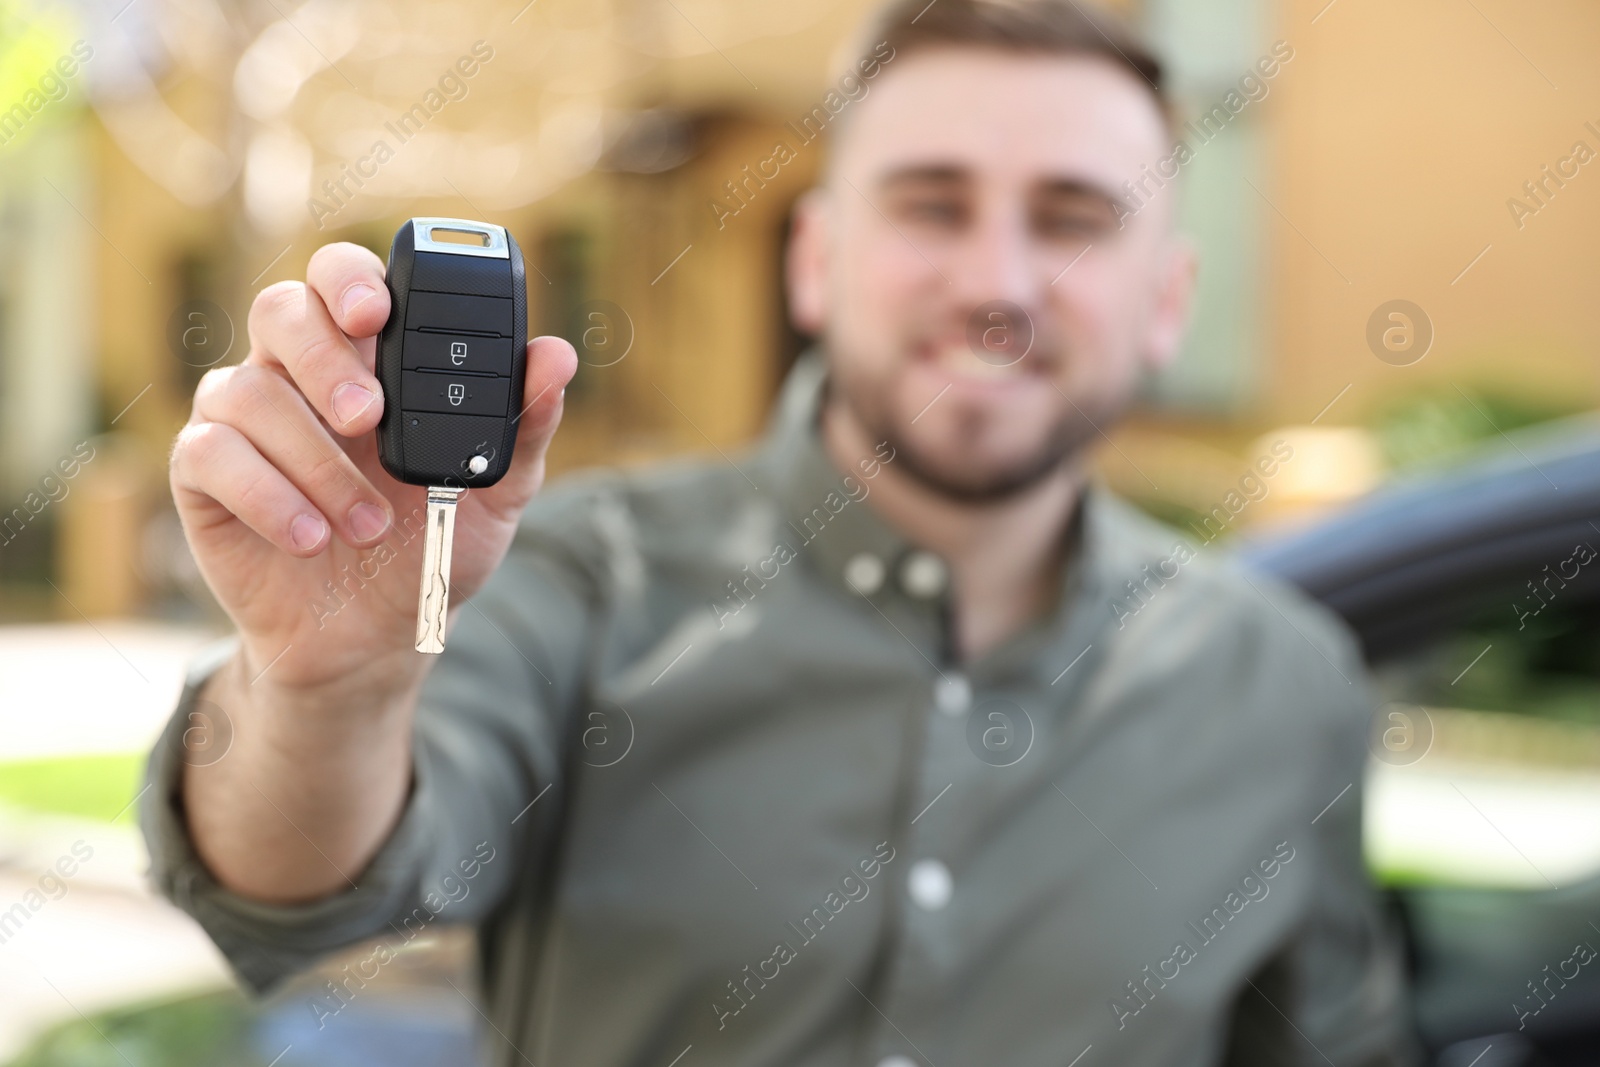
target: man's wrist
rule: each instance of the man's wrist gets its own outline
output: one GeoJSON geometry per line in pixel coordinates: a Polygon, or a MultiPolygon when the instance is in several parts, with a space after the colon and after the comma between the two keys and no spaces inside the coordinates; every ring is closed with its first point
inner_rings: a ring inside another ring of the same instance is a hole
{"type": "Polygon", "coordinates": [[[431,663],[408,649],[402,656],[371,664],[359,672],[347,672],[313,683],[273,678],[271,670],[256,666],[243,641],[238,651],[204,686],[197,697],[217,704],[228,717],[248,719],[260,734],[294,737],[310,730],[322,744],[336,743],[345,732],[368,738],[372,730],[394,720],[407,720],[431,663]]]}

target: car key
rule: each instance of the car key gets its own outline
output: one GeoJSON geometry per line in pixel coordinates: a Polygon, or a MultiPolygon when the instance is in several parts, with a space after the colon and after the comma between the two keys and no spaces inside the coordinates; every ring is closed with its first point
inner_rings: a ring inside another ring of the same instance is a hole
{"type": "Polygon", "coordinates": [[[509,468],[522,407],[527,342],[525,268],[518,244],[501,225],[447,218],[414,218],[401,225],[391,244],[386,278],[391,297],[391,313],[377,341],[377,374],[387,402],[377,430],[381,465],[398,481],[427,487],[424,555],[415,648],[421,653],[443,652],[449,597],[455,509],[463,492],[496,484],[509,468]]]}

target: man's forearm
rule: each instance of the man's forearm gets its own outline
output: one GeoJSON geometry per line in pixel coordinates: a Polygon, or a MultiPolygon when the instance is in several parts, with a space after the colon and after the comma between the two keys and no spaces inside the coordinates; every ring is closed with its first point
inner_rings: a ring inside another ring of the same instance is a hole
{"type": "Polygon", "coordinates": [[[232,728],[231,745],[221,760],[185,764],[181,787],[188,828],[198,855],[221,885],[252,900],[283,904],[307,902],[352,888],[398,822],[411,784],[411,725],[421,676],[391,675],[381,691],[367,680],[352,679],[337,691],[322,687],[313,693],[275,688],[266,677],[249,682],[242,652],[210,678],[197,696],[223,710],[232,728]]]}

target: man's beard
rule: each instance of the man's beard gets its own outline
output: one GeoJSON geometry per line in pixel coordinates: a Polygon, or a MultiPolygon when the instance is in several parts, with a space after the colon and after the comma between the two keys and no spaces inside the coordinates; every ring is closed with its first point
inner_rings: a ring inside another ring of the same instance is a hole
{"type": "Polygon", "coordinates": [[[1102,405],[1103,409],[1090,413],[1074,402],[1070,413],[1054,425],[1046,442],[1031,455],[1003,469],[972,475],[940,469],[936,462],[922,453],[893,427],[890,420],[876,405],[859,403],[849,388],[842,388],[837,374],[829,373],[827,385],[850,410],[871,441],[886,441],[893,449],[896,467],[936,494],[961,503],[979,505],[999,502],[1025,492],[1057,473],[1065,465],[1082,455],[1105,427],[1117,422],[1127,405],[1102,405]]]}

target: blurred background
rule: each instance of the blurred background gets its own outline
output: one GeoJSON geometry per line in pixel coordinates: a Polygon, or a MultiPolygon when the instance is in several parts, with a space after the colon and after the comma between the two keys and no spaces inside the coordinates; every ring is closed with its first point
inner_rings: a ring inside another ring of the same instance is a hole
{"type": "MultiPolygon", "coordinates": [[[[0,740],[0,1064],[335,1064],[458,1063],[476,1014],[441,978],[469,989],[465,935],[435,937],[325,1034],[304,1002],[318,975],[265,1005],[244,1005],[213,948],[187,919],[149,895],[132,810],[144,754],[174,702],[187,656],[226,627],[188,558],[166,487],[165,454],[205,370],[244,358],[246,309],[262,286],[297,277],[320,243],[355,240],[383,254],[398,223],[415,214],[483,218],[509,227],[529,261],[530,328],[571,339],[582,355],[550,472],[742,445],[759,432],[784,371],[805,344],[786,319],[779,268],[793,201],[819,174],[824,142],[801,136],[831,87],[830,61],[869,6],[859,0],[459,0],[53,0],[0,0],[0,740]],[[774,179],[748,179],[779,141],[796,150],[774,179]]],[[[1396,6],[1354,0],[1130,0],[1119,5],[1167,54],[1195,153],[1177,189],[1203,264],[1198,313],[1186,352],[1100,452],[1101,475],[1119,492],[1218,551],[1303,534],[1393,492],[1482,462],[1546,479],[1541,455],[1587,455],[1600,383],[1600,163],[1600,8],[1579,1],[1427,0],[1396,6]],[[1287,443],[1295,458],[1258,478],[1252,463],[1287,443]]],[[[1572,939],[1599,941],[1600,910],[1561,895],[1600,872],[1600,628],[1583,596],[1553,600],[1539,563],[1568,572],[1572,548],[1520,563],[1514,584],[1462,575],[1445,624],[1374,658],[1388,698],[1409,702],[1401,733],[1378,732],[1369,787],[1368,851],[1375,874],[1411,908],[1514,900],[1571,927],[1506,943],[1530,956],[1482,1026],[1513,1031],[1523,980],[1570,956],[1572,939]]],[[[1434,1017],[1442,1057],[1472,1051],[1434,1017]]]]}

